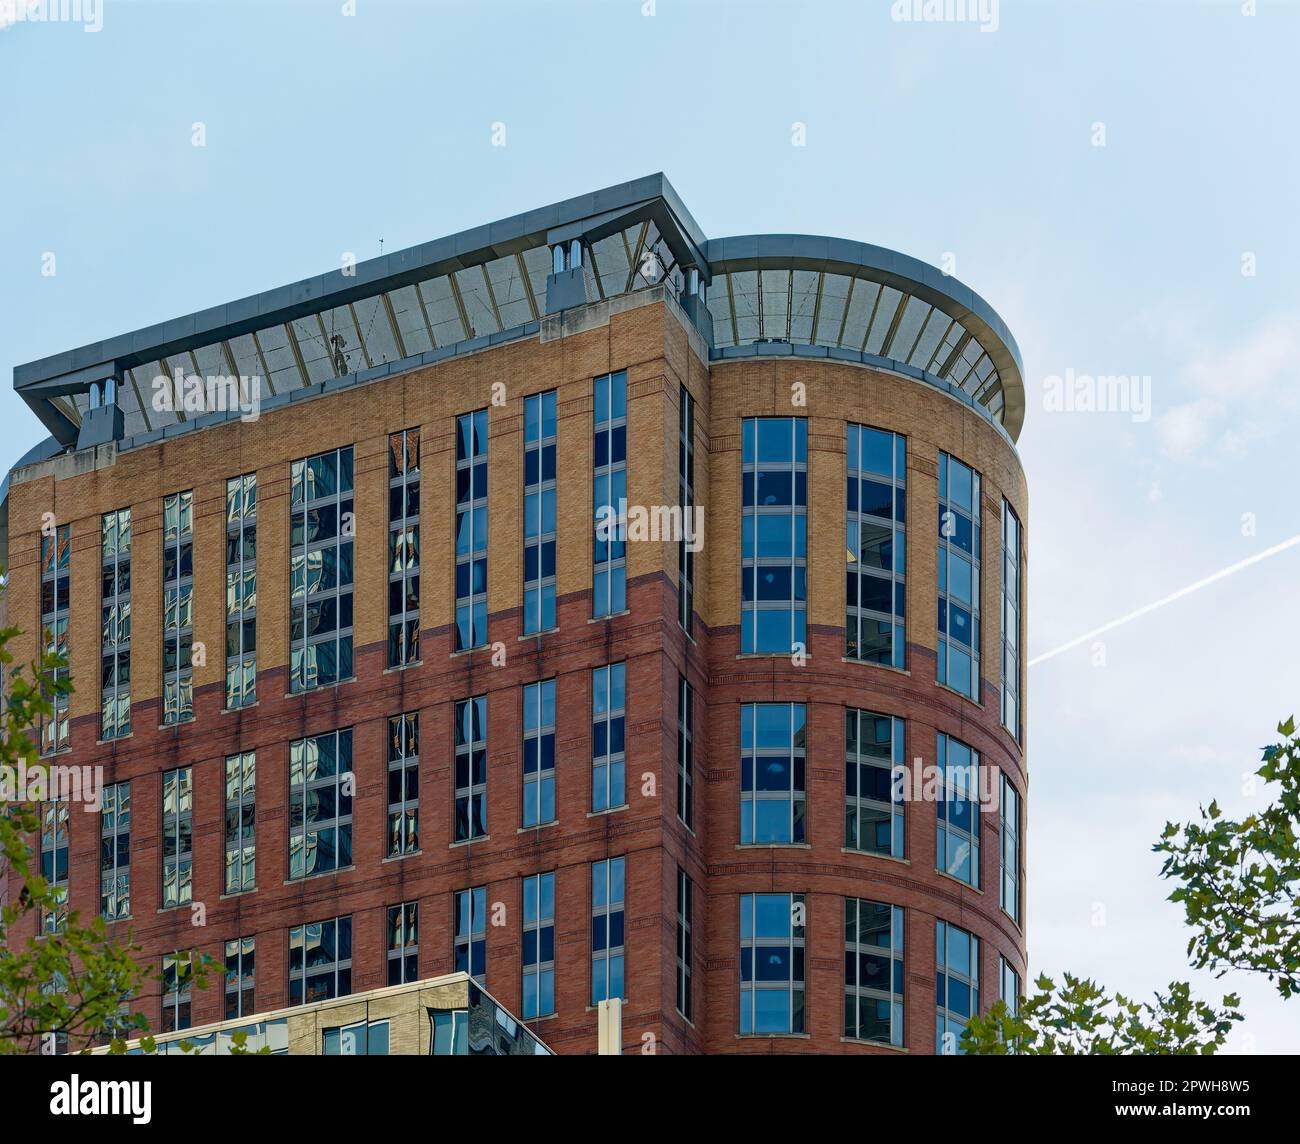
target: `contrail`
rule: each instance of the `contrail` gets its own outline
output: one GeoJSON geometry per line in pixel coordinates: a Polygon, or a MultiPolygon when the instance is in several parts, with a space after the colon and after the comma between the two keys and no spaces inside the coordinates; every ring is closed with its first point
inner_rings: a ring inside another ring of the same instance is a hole
{"type": "Polygon", "coordinates": [[[1300,533],[1286,540],[1239,562],[1233,564],[1145,606],[1082,635],[1050,651],[1030,659],[1027,666],[1031,667],[1071,649],[1097,636],[1129,622],[1254,564],[1275,555],[1300,543],[1300,533]]]}

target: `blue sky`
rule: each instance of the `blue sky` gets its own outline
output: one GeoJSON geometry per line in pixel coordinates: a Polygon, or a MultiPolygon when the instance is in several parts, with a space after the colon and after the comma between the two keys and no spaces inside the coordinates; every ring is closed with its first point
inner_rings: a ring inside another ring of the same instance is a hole
{"type": "MultiPolygon", "coordinates": [[[[1029,410],[1020,446],[1031,489],[1029,581],[1030,653],[1036,655],[1300,532],[1294,447],[1300,386],[1300,228],[1295,224],[1298,7],[1261,2],[1252,17],[1237,3],[999,3],[996,32],[972,23],[894,22],[889,0],[805,3],[631,0],[442,3],[324,2],[106,2],[100,32],[59,24],[17,24],[0,33],[0,361],[5,367],[339,266],[341,254],[392,250],[648,172],[665,170],[708,235],[803,231],[866,240],[934,262],[955,255],[955,273],[1002,313],[1023,349],[1029,410]],[[1151,417],[1045,410],[1044,379],[1067,372],[1150,377],[1151,417]],[[206,147],[191,145],[193,124],[205,124],[206,147]],[[56,254],[56,275],[41,275],[44,253],[56,254]],[[492,146],[493,124],[505,124],[506,146],[492,146]],[[805,124],[806,146],[792,146],[793,124],[805,124]]],[[[1030,676],[1029,912],[1032,970],[1074,969],[1139,995],[1186,975],[1185,934],[1149,848],[1167,818],[1186,818],[1213,795],[1232,814],[1265,798],[1242,789],[1277,721],[1300,706],[1295,638],[1300,626],[1297,546],[1104,635],[1104,666],[1090,643],[1034,666],[1030,676]]],[[[1233,1050],[1300,1051],[1295,1018],[1263,983],[1199,979],[1202,990],[1241,990],[1249,1016],[1233,1050]]],[[[0,462],[6,470],[44,431],[5,383],[0,389],[0,462]]]]}

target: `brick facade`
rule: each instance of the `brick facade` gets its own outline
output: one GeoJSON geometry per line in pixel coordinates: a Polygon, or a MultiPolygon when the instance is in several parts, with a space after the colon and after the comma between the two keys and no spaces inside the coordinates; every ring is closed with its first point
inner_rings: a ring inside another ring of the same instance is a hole
{"type": "MultiPolygon", "coordinates": [[[[983,938],[982,997],[996,999],[998,953],[1025,976],[1025,935],[998,907],[998,816],[984,815],[981,892],[934,871],[934,807],[908,805],[906,861],[844,851],[843,707],[862,707],[907,719],[906,758],[933,762],[936,729],[967,741],[1027,794],[1021,749],[998,721],[1001,497],[1028,523],[1025,480],[1014,451],[986,421],[930,386],[863,366],[793,358],[710,364],[678,307],[657,295],[548,341],[536,336],[168,441],[115,455],[111,447],[37,464],[11,481],[9,621],[25,631],[12,647],[20,663],[34,657],[39,619],[39,531],[45,512],[72,526],[72,752],[59,761],[103,767],[104,782],[133,780],[131,935],[152,964],[174,949],[194,948],[220,958],[225,940],[257,936],[257,1009],[286,1006],[288,927],[350,913],[354,924],[353,991],[385,985],[384,909],[403,901],[420,902],[420,977],[451,971],[453,891],[486,884],[489,907],[503,902],[505,925],[487,927],[487,987],[511,1012],[520,1013],[521,878],[556,871],[556,1015],[529,1024],[556,1052],[593,1053],[598,1033],[590,998],[590,862],[627,855],[625,1050],[670,1052],[892,1052],[842,1040],[843,897],[873,898],[906,908],[906,1049],[934,1052],[934,918],[950,921],[983,938]],[[809,417],[809,660],[739,656],[740,418],[765,415],[809,417]],[[628,544],[628,612],[591,622],[592,377],[623,368],[628,372],[628,497],[633,504],[676,504],[678,388],[685,383],[696,398],[696,499],[705,512],[705,548],[697,555],[695,639],[677,624],[677,547],[669,541],[628,544]],[[355,680],[305,694],[289,694],[289,468],[291,460],[348,444],[355,448],[356,549],[355,680]],[[907,671],[844,661],[845,422],[851,420],[908,435],[907,671]],[[941,448],[983,473],[982,703],[935,685],[935,473],[941,448]],[[784,890],[808,895],[806,1036],[738,1038],[738,894],[784,890]],[[803,701],[808,709],[807,845],[739,848],[739,704],[758,700],[803,701]],[[302,736],[354,727],[354,866],[303,881],[288,881],[288,743],[302,736]],[[521,638],[523,398],[558,390],[557,631],[521,638]],[[455,415],[489,407],[489,648],[453,656],[455,415]],[[417,425],[422,431],[422,663],[386,670],[387,435],[417,425]],[[207,645],[207,664],[194,666],[194,722],[161,728],[162,497],[189,487],[195,491],[195,639],[207,645]],[[99,744],[99,514],[130,505],[133,512],[133,736],[99,744]],[[224,706],[225,478],[258,473],[258,705],[230,713],[224,706]],[[627,662],[627,809],[591,815],[591,668],[627,662]],[[521,831],[522,684],[555,677],[557,825],[521,831]],[[488,839],[452,844],[454,701],[488,694],[488,839]],[[421,853],[386,859],[386,720],[404,711],[419,711],[421,853]],[[199,927],[189,907],[161,911],[161,771],[194,767],[194,899],[207,913],[199,927]],[[223,898],[223,758],[257,751],[257,891],[223,898]],[[696,692],[695,832],[676,818],[677,675],[685,672],[696,692]],[[694,1025],[675,1012],[676,869],[681,865],[695,884],[694,1025]],[[806,388],[806,408],[790,405],[794,382],[806,388]]],[[[99,816],[71,809],[70,904],[89,917],[99,906],[99,816]]],[[[220,975],[192,996],[194,1025],[222,1018],[220,975]]],[[[137,1004],[157,1021],[157,992],[137,1004]]]]}

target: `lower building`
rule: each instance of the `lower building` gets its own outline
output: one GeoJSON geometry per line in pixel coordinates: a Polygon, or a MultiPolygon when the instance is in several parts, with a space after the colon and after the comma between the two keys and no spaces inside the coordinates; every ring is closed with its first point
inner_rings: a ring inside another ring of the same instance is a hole
{"type": "MultiPolygon", "coordinates": [[[[423,981],[194,1028],[181,1033],[155,1038],[153,1052],[160,1055],[230,1055],[237,1052],[286,1056],[355,1055],[552,1055],[545,1045],[466,974],[460,973],[423,981]]],[[[146,1052],[138,1038],[127,1042],[126,1053],[134,1056],[146,1052]]],[[[93,1051],[107,1054],[107,1046],[93,1051]]]]}

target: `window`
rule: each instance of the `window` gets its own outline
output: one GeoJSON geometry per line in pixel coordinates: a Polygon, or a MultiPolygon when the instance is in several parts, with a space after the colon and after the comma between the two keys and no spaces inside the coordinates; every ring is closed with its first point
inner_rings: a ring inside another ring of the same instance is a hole
{"type": "Polygon", "coordinates": [[[101,520],[102,588],[101,665],[101,740],[110,740],[131,734],[130,666],[131,610],[131,510],[127,508],[104,514],[101,520]]]}
{"type": "Polygon", "coordinates": [[[619,663],[593,670],[593,709],[592,742],[593,761],[592,808],[596,813],[625,805],[625,663],[619,663]]]}
{"type": "Polygon", "coordinates": [[[225,758],[225,894],[234,894],[252,890],[256,888],[256,847],[255,838],[256,816],[256,752],[244,752],[225,758]]]}
{"type": "Polygon", "coordinates": [[[969,1019],[979,1012],[979,939],[966,931],[939,920],[936,924],[936,1053],[943,1055],[961,1055],[960,1038],[969,1019]]]}
{"type": "Polygon", "coordinates": [[[56,799],[43,804],[40,846],[41,852],[41,875],[51,887],[55,908],[43,912],[42,932],[46,934],[60,934],[66,929],[69,867],[69,805],[66,799],[56,799]]]}
{"type": "Polygon", "coordinates": [[[523,1020],[529,1020],[555,1012],[554,980],[555,976],[554,940],[555,876],[553,872],[527,877],[523,880],[523,908],[524,916],[522,961],[523,983],[523,1020]]]}
{"type": "Polygon", "coordinates": [[[289,935],[290,1005],[309,1004],[351,994],[352,918],[347,916],[291,928],[289,935]]]}
{"type": "Polygon", "coordinates": [[[480,986],[485,985],[486,957],[485,939],[486,921],[486,887],[480,886],[454,893],[454,971],[468,973],[480,986]]]}
{"type": "Polygon", "coordinates": [[[592,1005],[596,1006],[601,1001],[624,996],[624,932],[625,858],[619,857],[592,863],[592,1005]]]}
{"type": "Polygon", "coordinates": [[[1008,1015],[1013,1016],[1019,1015],[1019,1000],[1021,995],[1019,975],[1005,959],[999,955],[999,968],[1000,998],[1005,1004],[1008,1015]]]}
{"type": "Polygon", "coordinates": [[[131,788],[131,783],[127,781],[105,786],[101,804],[101,912],[106,921],[113,921],[127,918],[131,915],[130,874],[131,788]]]}
{"type": "Polygon", "coordinates": [[[679,676],[678,695],[678,775],[677,810],[679,818],[689,830],[693,827],[693,692],[685,676],[679,676]]]}
{"type": "Polygon", "coordinates": [[[626,370],[594,379],[594,472],[593,476],[595,531],[593,546],[593,617],[612,615],[626,610],[626,518],[627,496],[626,451],[626,370]]]}
{"type": "Polygon", "coordinates": [[[676,1003],[678,1012],[688,1021],[692,1020],[693,1007],[692,968],[692,902],[693,886],[685,871],[679,867],[677,871],[677,929],[676,952],[676,1003]]]}
{"type": "Polygon", "coordinates": [[[1004,727],[1019,741],[1020,737],[1020,646],[1022,529],[1019,520],[1005,498],[1002,503],[1002,555],[1003,559],[1002,596],[1002,643],[1001,716],[1004,727]]]}
{"type": "Polygon", "coordinates": [[[938,652],[937,681],[979,702],[980,592],[980,483],[980,475],[961,462],[941,452],[939,456],[938,623],[938,652]]]}
{"type": "Polygon", "coordinates": [[[388,724],[388,857],[418,852],[420,847],[419,834],[419,716],[416,711],[389,718],[388,724]]]}
{"type": "Polygon", "coordinates": [[[225,1020],[249,1016],[255,1013],[255,938],[251,936],[225,942],[225,1020]]]}
{"type": "Polygon", "coordinates": [[[800,843],[805,842],[805,705],[793,703],[747,704],[741,707],[741,844],[800,843]]]}
{"type": "Polygon", "coordinates": [[[523,822],[524,827],[544,824],[555,821],[555,684],[554,679],[524,686],[524,745],[523,822]]]}
{"type": "Polygon", "coordinates": [[[363,1021],[345,1026],[324,1028],[322,1032],[323,1041],[322,1048],[323,1055],[389,1055],[390,1035],[390,1022],[386,1020],[369,1022],[363,1021]]]}
{"type": "Polygon", "coordinates": [[[901,668],[905,666],[906,438],[900,434],[849,424],[847,442],[847,517],[846,654],[848,658],[901,668]]]}
{"type": "Polygon", "coordinates": [[[904,856],[904,810],[900,791],[895,790],[894,769],[904,767],[904,720],[852,708],[846,710],[845,774],[846,780],[845,848],[899,858],[904,856]]]}
{"type": "MultiPolygon", "coordinates": [[[[48,656],[60,655],[64,660],[64,665],[51,670],[51,682],[57,685],[68,678],[68,645],[70,562],[70,525],[56,526],[52,534],[41,533],[41,626],[44,642],[43,653],[48,656]]],[[[40,737],[41,755],[49,755],[68,748],[70,694],[55,686],[45,690],[44,695],[54,708],[52,715],[42,715],[40,737]]]]}
{"type": "Polygon", "coordinates": [[[389,436],[388,656],[388,667],[404,666],[419,661],[420,538],[420,429],[409,429],[389,436]]]}
{"type": "Polygon", "coordinates": [[[164,956],[162,960],[162,1031],[169,1032],[184,1030],[191,1026],[192,955],[188,952],[178,952],[164,956]]]}
{"type": "Polygon", "coordinates": [[[804,1032],[804,899],[802,894],[744,894],[740,899],[740,1034],[747,1035],[798,1034],[804,1032]]]}
{"type": "Polygon", "coordinates": [[[469,1024],[469,1011],[465,1009],[439,1010],[428,1009],[431,1026],[431,1042],[430,1055],[469,1055],[467,1036],[469,1024]]]}
{"type": "Polygon", "coordinates": [[[411,983],[418,980],[418,902],[409,902],[387,908],[387,985],[411,983]]]}
{"type": "Polygon", "coordinates": [[[679,622],[687,634],[691,635],[693,628],[695,543],[687,540],[687,523],[692,521],[695,510],[695,450],[694,443],[695,401],[686,386],[682,385],[679,392],[679,500],[682,512],[683,531],[679,543],[679,622]]]}
{"type": "Polygon", "coordinates": [[[163,568],[163,724],[172,724],[193,719],[192,651],[193,633],[193,491],[185,491],[164,497],[163,568]]]}
{"type": "Polygon", "coordinates": [[[1001,854],[1000,903],[1003,910],[1019,925],[1020,921],[1020,799],[1018,793],[1004,773],[1000,775],[1000,822],[1001,854]]]}
{"type": "Polygon", "coordinates": [[[530,634],[550,630],[556,626],[556,391],[551,391],[525,398],[524,485],[524,587],[523,634],[530,634]]]}
{"type": "Polygon", "coordinates": [[[806,647],[807,555],[807,424],[803,418],[757,418],[744,421],[742,443],[742,591],[741,652],[789,655],[798,647],[806,647]]]}
{"type": "Polygon", "coordinates": [[[902,908],[864,899],[848,898],[845,902],[845,982],[844,1037],[902,1047],[903,1043],[904,933],[904,913],[902,908]]]}
{"type": "Polygon", "coordinates": [[[162,905],[164,909],[189,904],[192,900],[192,768],[187,767],[166,771],[163,776],[163,862],[162,905]]]}
{"type": "Polygon", "coordinates": [[[289,878],[299,879],[352,866],[352,797],[354,782],[352,771],[352,729],[348,728],[290,743],[290,827],[289,878]]]}
{"type": "Polygon", "coordinates": [[[456,479],[457,483],[455,588],[456,592],[456,627],[455,650],[460,651],[481,646],[487,643],[487,621],[488,413],[485,409],[458,417],[456,441],[456,479]]]}
{"type": "Polygon", "coordinates": [[[487,774],[486,751],[486,695],[457,702],[455,712],[455,840],[459,842],[486,836],[486,796],[487,774]]]}
{"type": "Polygon", "coordinates": [[[226,491],[226,707],[232,710],[256,703],[256,607],[257,603],[256,536],[257,493],[255,472],[228,479],[226,491]]]}
{"type": "Polygon", "coordinates": [[[291,637],[290,687],[295,692],[338,683],[353,676],[353,581],[355,524],[353,490],[353,448],[345,447],[291,463],[291,601],[291,637]]]}
{"type": "Polygon", "coordinates": [[[976,888],[980,886],[980,855],[979,754],[968,745],[940,732],[937,737],[937,765],[943,777],[944,787],[943,796],[937,800],[938,827],[936,837],[936,863],[939,870],[976,888]]]}

